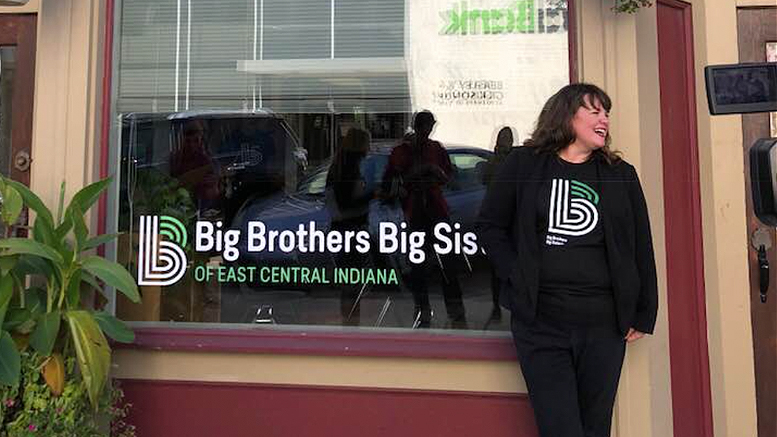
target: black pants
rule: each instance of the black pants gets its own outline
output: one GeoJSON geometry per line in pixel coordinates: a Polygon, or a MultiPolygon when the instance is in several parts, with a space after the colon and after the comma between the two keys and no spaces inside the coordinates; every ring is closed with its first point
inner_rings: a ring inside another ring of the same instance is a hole
{"type": "Polygon", "coordinates": [[[430,310],[430,303],[428,287],[428,282],[434,270],[438,273],[448,317],[454,322],[466,321],[462,290],[456,272],[452,267],[453,260],[451,255],[441,255],[437,256],[433,250],[427,250],[426,255],[427,259],[423,264],[412,265],[409,277],[409,284],[413,295],[416,308],[422,311],[430,310]]]}
{"type": "MultiPolygon", "coordinates": [[[[340,287],[340,300],[342,324],[350,326],[360,326],[360,305],[363,284],[342,284],[340,287]]],[[[340,268],[361,268],[368,267],[369,255],[362,254],[355,250],[346,252],[342,251],[335,258],[335,267],[340,268]]],[[[331,230],[341,232],[352,231],[357,232],[366,229],[367,218],[365,216],[347,220],[333,221],[331,230]]],[[[369,291],[365,288],[364,292],[369,291]]]]}
{"type": "Polygon", "coordinates": [[[609,437],[613,407],[625,352],[625,342],[615,323],[602,323],[595,325],[572,325],[558,322],[539,316],[532,325],[524,324],[513,316],[512,332],[524,378],[527,384],[530,398],[541,437],[609,437]]]}
{"type": "Polygon", "coordinates": [[[413,295],[416,310],[421,312],[421,327],[429,327],[431,310],[428,287],[428,282],[434,271],[438,273],[448,317],[453,328],[466,329],[466,313],[463,301],[463,294],[456,270],[456,256],[452,254],[441,255],[437,254],[433,247],[433,229],[436,224],[442,222],[448,222],[447,217],[434,220],[423,214],[416,213],[409,225],[410,231],[423,232],[426,236],[422,250],[425,254],[425,261],[420,264],[412,264],[408,283],[413,295]]]}

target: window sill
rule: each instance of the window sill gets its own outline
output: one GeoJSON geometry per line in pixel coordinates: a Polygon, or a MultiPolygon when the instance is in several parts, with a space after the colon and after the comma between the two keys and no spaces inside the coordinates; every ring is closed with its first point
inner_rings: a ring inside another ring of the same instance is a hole
{"type": "Polygon", "coordinates": [[[116,349],[139,349],[167,351],[185,351],[296,355],[418,358],[505,361],[515,361],[515,351],[509,333],[474,331],[470,333],[432,330],[422,332],[402,330],[389,330],[342,328],[256,326],[252,325],[220,326],[212,328],[203,328],[204,324],[186,324],[134,323],[135,341],[131,344],[113,344],[116,349]]]}

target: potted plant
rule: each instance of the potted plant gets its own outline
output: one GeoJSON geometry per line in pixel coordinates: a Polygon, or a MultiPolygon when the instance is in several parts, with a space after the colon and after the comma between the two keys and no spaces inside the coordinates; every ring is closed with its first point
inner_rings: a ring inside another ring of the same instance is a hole
{"type": "MultiPolygon", "coordinates": [[[[56,217],[44,204],[39,197],[22,184],[0,177],[0,195],[3,200],[0,219],[6,226],[4,238],[0,239],[0,436],[106,436],[110,431],[101,425],[105,418],[120,419],[127,410],[113,405],[122,394],[111,386],[106,390],[111,359],[111,351],[106,336],[120,342],[132,342],[135,336],[124,323],[107,313],[94,308],[94,293],[103,293],[103,286],[111,286],[135,303],[140,299],[134,279],[122,266],[92,253],[95,248],[117,237],[113,235],[90,236],[84,217],[111,181],[106,179],[87,186],[75,194],[65,208],[63,182],[56,217]],[[11,229],[24,206],[35,212],[30,238],[11,237],[11,229]]],[[[133,435],[132,429],[113,430],[120,435],[133,435]]]]}

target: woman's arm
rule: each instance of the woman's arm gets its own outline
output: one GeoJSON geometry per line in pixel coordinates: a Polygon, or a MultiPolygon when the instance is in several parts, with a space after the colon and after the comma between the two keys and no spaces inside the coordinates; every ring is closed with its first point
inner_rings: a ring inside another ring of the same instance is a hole
{"type": "Polygon", "coordinates": [[[520,152],[516,150],[507,157],[505,163],[495,175],[487,189],[476,224],[476,229],[481,246],[484,247],[496,271],[498,277],[504,280],[508,279],[516,262],[517,254],[511,239],[511,228],[515,219],[516,205],[517,177],[520,152]]]}
{"type": "Polygon", "coordinates": [[[636,257],[636,262],[640,278],[640,290],[637,305],[637,310],[633,324],[633,328],[637,331],[645,333],[652,333],[654,329],[657,315],[658,297],[655,259],[648,213],[644,194],[636,172],[632,166],[630,172],[629,195],[635,219],[636,257]]]}

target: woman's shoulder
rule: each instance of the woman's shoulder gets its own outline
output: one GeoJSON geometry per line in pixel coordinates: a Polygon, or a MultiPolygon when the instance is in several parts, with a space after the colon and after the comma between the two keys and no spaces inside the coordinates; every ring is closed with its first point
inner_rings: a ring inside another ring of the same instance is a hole
{"type": "MultiPolygon", "coordinates": [[[[622,177],[632,178],[636,176],[636,171],[634,166],[625,159],[620,156],[615,160],[605,165],[616,175],[622,177]]],[[[603,156],[599,158],[603,161],[605,160],[603,156]]]]}
{"type": "Polygon", "coordinates": [[[537,153],[537,149],[533,147],[527,146],[519,146],[513,148],[507,156],[507,160],[518,160],[523,161],[540,159],[542,153],[537,153]]]}

